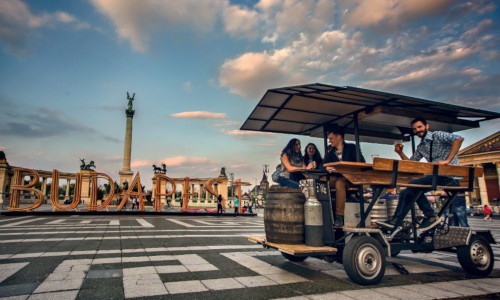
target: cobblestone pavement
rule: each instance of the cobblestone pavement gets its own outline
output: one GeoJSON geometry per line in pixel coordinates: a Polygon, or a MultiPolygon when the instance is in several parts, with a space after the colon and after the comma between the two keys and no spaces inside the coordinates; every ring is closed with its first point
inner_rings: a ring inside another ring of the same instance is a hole
{"type": "MultiPolygon", "coordinates": [[[[454,254],[437,252],[426,254],[401,253],[398,257],[389,259],[385,277],[378,285],[366,287],[355,284],[348,279],[341,265],[310,258],[300,263],[292,263],[283,258],[278,251],[265,249],[258,245],[248,242],[245,236],[264,235],[263,219],[261,214],[257,217],[136,216],[21,216],[14,217],[0,216],[0,296],[9,299],[118,299],[142,297],[180,299],[385,299],[492,298],[500,296],[500,266],[497,261],[493,272],[487,279],[466,274],[460,267],[454,254]],[[392,262],[402,264],[411,274],[403,276],[392,266],[392,262]]],[[[500,221],[484,222],[480,219],[470,219],[473,228],[488,228],[493,230],[495,238],[500,241],[500,221]]],[[[500,246],[493,245],[496,261],[500,254],[500,246]]]]}

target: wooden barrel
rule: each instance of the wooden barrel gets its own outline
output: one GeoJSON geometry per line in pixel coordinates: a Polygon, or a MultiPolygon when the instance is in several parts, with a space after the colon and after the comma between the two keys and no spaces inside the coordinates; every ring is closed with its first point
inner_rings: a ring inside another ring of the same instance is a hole
{"type": "Polygon", "coordinates": [[[375,224],[380,221],[381,222],[388,220],[387,206],[386,201],[385,199],[377,199],[376,202],[373,207],[370,214],[371,216],[371,224],[375,224]]]}
{"type": "MultiPolygon", "coordinates": [[[[388,199],[387,202],[387,212],[390,219],[394,214],[395,213],[398,202],[398,199],[388,199]]],[[[416,203],[415,204],[415,213],[417,217],[420,216],[422,217],[423,216],[423,212],[419,209],[416,203]]],[[[411,222],[411,211],[408,211],[408,212],[404,219],[405,220],[409,222],[411,222]]]]}
{"type": "Polygon", "coordinates": [[[266,239],[268,242],[288,244],[305,244],[304,231],[304,204],[306,200],[304,195],[300,189],[295,189],[271,187],[267,193],[266,202],[264,213],[264,220],[266,239]]]}

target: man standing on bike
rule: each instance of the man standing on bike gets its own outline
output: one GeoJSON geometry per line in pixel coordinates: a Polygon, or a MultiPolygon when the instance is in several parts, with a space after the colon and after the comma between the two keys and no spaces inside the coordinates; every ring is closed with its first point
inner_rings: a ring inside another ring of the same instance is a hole
{"type": "MultiPolygon", "coordinates": [[[[421,141],[413,155],[409,159],[403,152],[402,145],[396,145],[395,150],[403,160],[408,160],[419,161],[423,158],[430,162],[447,165],[459,165],[457,154],[464,139],[461,136],[442,131],[430,132],[426,119],[418,118],[411,121],[411,126],[414,134],[421,138],[421,141]]],[[[400,224],[410,209],[411,200],[423,189],[418,189],[409,187],[401,192],[394,216],[389,220],[385,222],[377,222],[378,225],[393,230],[396,224],[400,224]]],[[[424,214],[425,218],[417,229],[420,231],[425,231],[434,227],[440,223],[440,219],[436,215],[424,193],[431,190],[429,189],[422,192],[416,202],[418,206],[424,214]]],[[[437,184],[443,186],[459,186],[459,177],[438,176],[437,184]]],[[[429,175],[409,182],[410,184],[427,185],[432,184],[433,175],[429,175]]]]}

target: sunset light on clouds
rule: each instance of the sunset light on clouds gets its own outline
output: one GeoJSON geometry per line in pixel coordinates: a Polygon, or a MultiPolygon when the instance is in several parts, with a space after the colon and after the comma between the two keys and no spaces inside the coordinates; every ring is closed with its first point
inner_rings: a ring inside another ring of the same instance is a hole
{"type": "MultiPolygon", "coordinates": [[[[95,161],[98,170],[117,178],[123,152],[125,126],[126,92],[135,93],[132,150],[132,169],[147,178],[152,176],[152,164],[167,164],[168,174],[174,177],[200,177],[217,176],[221,167],[248,182],[261,181],[263,164],[274,166],[279,162],[279,153],[292,136],[238,130],[267,89],[317,82],[339,86],[354,86],[500,112],[500,35],[500,4],[493,0],[276,0],[188,0],[176,1],[154,0],[92,0],[70,1],[1,0],[0,6],[0,145],[11,165],[46,170],[77,171],[81,157],[95,161]]],[[[484,122],[482,128],[463,133],[467,146],[499,130],[500,122],[484,122]]],[[[397,157],[389,148],[372,144],[361,144],[365,157],[375,154],[391,158],[397,157]]],[[[303,146],[312,141],[322,150],[323,140],[300,137],[303,146]]]]}

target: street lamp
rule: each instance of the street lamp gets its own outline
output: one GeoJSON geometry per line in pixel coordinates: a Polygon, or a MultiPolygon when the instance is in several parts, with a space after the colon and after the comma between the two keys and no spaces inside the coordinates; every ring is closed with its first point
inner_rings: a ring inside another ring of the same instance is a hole
{"type": "Polygon", "coordinates": [[[232,193],[231,197],[234,197],[234,173],[230,173],[231,189],[231,195],[232,193]]]}

